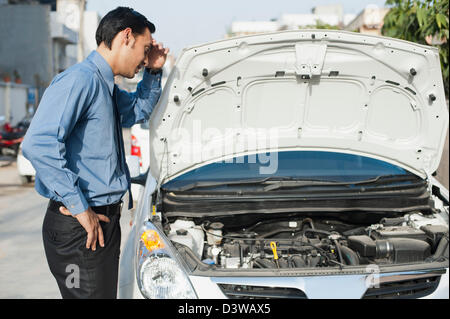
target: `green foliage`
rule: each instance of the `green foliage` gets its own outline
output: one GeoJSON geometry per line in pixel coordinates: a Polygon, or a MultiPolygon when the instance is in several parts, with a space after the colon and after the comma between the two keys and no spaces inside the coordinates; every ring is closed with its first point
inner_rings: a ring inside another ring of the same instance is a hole
{"type": "Polygon", "coordinates": [[[318,29],[332,29],[337,30],[341,29],[340,27],[336,25],[332,25],[325,23],[320,20],[318,20],[317,19],[315,28],[318,29]]]}
{"type": "Polygon", "coordinates": [[[316,20],[316,24],[314,25],[308,25],[300,27],[298,28],[301,29],[332,29],[337,30],[341,29],[339,26],[333,25],[328,24],[323,22],[320,20],[316,20]]]}
{"type": "Polygon", "coordinates": [[[426,37],[429,36],[445,41],[442,44],[436,45],[439,49],[440,58],[446,96],[448,97],[449,91],[449,66],[448,62],[449,50],[448,46],[449,30],[449,0],[386,0],[386,5],[391,8],[384,18],[384,24],[382,30],[383,35],[390,37],[398,38],[422,44],[427,44],[426,37]]]}

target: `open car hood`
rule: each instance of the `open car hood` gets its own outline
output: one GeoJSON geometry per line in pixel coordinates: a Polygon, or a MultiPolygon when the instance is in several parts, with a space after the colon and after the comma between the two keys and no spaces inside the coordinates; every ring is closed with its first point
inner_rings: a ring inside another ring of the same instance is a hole
{"type": "Polygon", "coordinates": [[[438,52],[436,48],[394,39],[333,30],[297,30],[227,39],[185,49],[179,57],[167,81],[159,102],[152,114],[150,121],[150,173],[161,183],[203,165],[253,153],[289,150],[320,150],[349,153],[372,157],[397,165],[423,177],[429,175],[438,168],[446,136],[448,116],[438,52]]]}

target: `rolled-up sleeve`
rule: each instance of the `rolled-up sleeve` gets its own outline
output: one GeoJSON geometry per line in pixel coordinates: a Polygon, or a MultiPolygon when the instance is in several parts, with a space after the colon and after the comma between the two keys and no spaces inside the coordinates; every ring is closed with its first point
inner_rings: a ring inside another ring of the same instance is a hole
{"type": "Polygon", "coordinates": [[[79,186],[79,177],[67,167],[66,152],[66,141],[72,130],[83,117],[92,100],[92,95],[95,83],[91,75],[82,71],[77,71],[59,75],[47,89],[42,98],[36,113],[24,139],[22,146],[23,154],[32,164],[36,171],[40,183],[43,183],[48,192],[47,197],[59,199],[74,216],[88,209],[89,205],[79,186]]]}
{"type": "Polygon", "coordinates": [[[116,87],[117,93],[117,102],[121,118],[121,123],[123,127],[130,127],[137,123],[141,123],[146,121],[149,119],[150,115],[158,101],[161,94],[161,79],[162,73],[153,74],[147,69],[145,69],[142,80],[138,83],[136,91],[131,93],[121,90],[116,87]]]}

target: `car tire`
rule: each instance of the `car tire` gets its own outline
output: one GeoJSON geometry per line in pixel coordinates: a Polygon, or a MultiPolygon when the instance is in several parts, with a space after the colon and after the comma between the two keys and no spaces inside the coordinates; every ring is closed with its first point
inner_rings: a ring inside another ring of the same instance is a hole
{"type": "Polygon", "coordinates": [[[22,185],[26,185],[30,183],[31,183],[32,179],[32,176],[26,175],[20,175],[20,180],[22,185]]]}
{"type": "Polygon", "coordinates": [[[20,144],[17,144],[12,146],[13,155],[16,159],[17,157],[19,152],[19,148],[20,144]]]}

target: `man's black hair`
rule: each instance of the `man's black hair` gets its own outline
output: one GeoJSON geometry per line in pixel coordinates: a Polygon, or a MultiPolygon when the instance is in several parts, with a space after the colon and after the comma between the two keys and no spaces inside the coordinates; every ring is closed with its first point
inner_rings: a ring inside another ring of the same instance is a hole
{"type": "Polygon", "coordinates": [[[132,30],[133,34],[145,34],[145,28],[148,28],[151,33],[155,33],[155,28],[154,24],[148,21],[146,17],[130,8],[126,7],[117,7],[117,8],[107,13],[101,20],[96,32],[96,41],[98,46],[103,41],[107,47],[111,49],[112,42],[117,33],[129,27],[132,30]]]}

